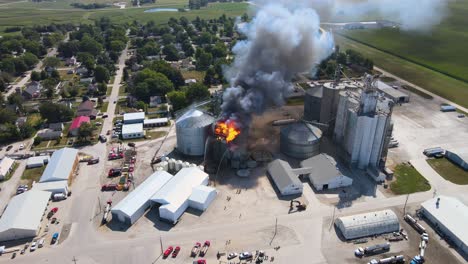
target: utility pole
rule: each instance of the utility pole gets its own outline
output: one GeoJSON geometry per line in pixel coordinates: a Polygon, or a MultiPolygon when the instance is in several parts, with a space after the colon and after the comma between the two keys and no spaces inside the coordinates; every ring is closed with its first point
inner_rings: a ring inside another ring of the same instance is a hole
{"type": "Polygon", "coordinates": [[[163,252],[163,247],[162,240],[162,236],[160,236],[160,243],[161,251],[161,255],[163,252]]]}
{"type": "Polygon", "coordinates": [[[77,262],[77,260],[74,255],[72,261],[76,264],[77,262]]]}
{"type": "Polygon", "coordinates": [[[406,208],[409,197],[410,194],[408,194],[406,198],[406,200],[404,206],[404,210],[403,215],[407,214],[406,213],[406,208]]]}
{"type": "Polygon", "coordinates": [[[273,241],[277,234],[277,229],[278,219],[276,216],[275,220],[276,218],[275,223],[275,229],[274,234],[271,241],[270,240],[270,245],[271,245],[273,241]]]}

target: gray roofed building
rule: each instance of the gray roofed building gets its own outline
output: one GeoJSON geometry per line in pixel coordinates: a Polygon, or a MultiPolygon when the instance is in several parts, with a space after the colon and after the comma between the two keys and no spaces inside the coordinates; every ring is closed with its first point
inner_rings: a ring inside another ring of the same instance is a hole
{"type": "Polygon", "coordinates": [[[37,82],[34,81],[27,85],[28,86],[24,89],[23,94],[24,96],[29,99],[32,99],[40,97],[42,88],[42,85],[38,82],[37,82]]]}
{"type": "Polygon", "coordinates": [[[378,90],[382,92],[396,103],[405,103],[409,102],[409,95],[400,91],[401,90],[396,89],[385,83],[381,81],[377,81],[376,84],[378,90]]]}
{"type": "Polygon", "coordinates": [[[302,194],[303,188],[303,184],[299,179],[297,174],[293,172],[293,170],[287,162],[283,160],[277,159],[268,164],[267,168],[268,172],[276,186],[281,195],[285,195],[302,194]]]}
{"type": "Polygon", "coordinates": [[[136,112],[134,113],[128,113],[124,114],[123,120],[124,124],[128,124],[143,123],[143,122],[145,118],[145,113],[143,112],[136,112]]]}
{"type": "Polygon", "coordinates": [[[78,157],[77,159],[78,152],[76,149],[68,148],[62,148],[62,149],[55,151],[52,156],[46,168],[39,181],[40,182],[48,182],[53,181],[68,180],[72,174],[78,162],[78,157]]]}
{"type": "Polygon", "coordinates": [[[28,158],[26,165],[27,170],[28,169],[32,168],[41,167],[48,163],[50,159],[50,157],[48,156],[34,156],[36,157],[32,157],[28,158]]]}
{"type": "Polygon", "coordinates": [[[320,190],[333,189],[352,185],[353,181],[352,179],[348,177],[343,175],[340,171],[335,160],[331,157],[325,154],[320,154],[308,159],[301,162],[301,167],[310,169],[310,173],[308,174],[308,178],[315,188],[316,190],[320,190]]]}
{"type": "Polygon", "coordinates": [[[49,123],[49,129],[56,131],[63,131],[64,127],[63,123],[49,123]]]}
{"type": "Polygon", "coordinates": [[[468,152],[464,152],[463,150],[458,151],[450,150],[446,150],[445,155],[448,159],[459,166],[465,170],[468,170],[468,152]]]}
{"type": "Polygon", "coordinates": [[[43,191],[31,190],[13,197],[10,201],[0,220],[0,241],[3,241],[34,237],[38,234],[43,216],[48,204],[51,193],[43,191]]]}

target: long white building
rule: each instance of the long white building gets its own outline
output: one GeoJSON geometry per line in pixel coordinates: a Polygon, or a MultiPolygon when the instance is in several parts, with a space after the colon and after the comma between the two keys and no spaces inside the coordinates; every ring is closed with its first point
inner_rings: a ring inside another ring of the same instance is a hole
{"type": "MultiPolygon", "coordinates": [[[[194,191],[194,189],[201,185],[208,185],[208,174],[195,167],[189,167],[181,170],[157,192],[150,200],[156,205],[160,205],[159,210],[160,218],[171,223],[176,223],[180,217],[190,205],[190,198],[194,191]]],[[[201,201],[207,203],[211,202],[210,199],[202,198],[201,201]]],[[[201,199],[198,199],[191,202],[195,204],[201,199]]],[[[201,206],[196,206],[200,209],[204,208],[205,205],[201,206]]],[[[197,194],[194,198],[200,198],[197,194]]]]}
{"type": "Polygon", "coordinates": [[[364,89],[350,89],[340,92],[340,97],[334,131],[334,141],[338,144],[345,159],[353,167],[365,170],[381,167],[385,162],[393,126],[391,120],[392,110],[394,104],[392,100],[379,93],[374,87],[372,80],[366,80],[369,82],[364,89]]]}

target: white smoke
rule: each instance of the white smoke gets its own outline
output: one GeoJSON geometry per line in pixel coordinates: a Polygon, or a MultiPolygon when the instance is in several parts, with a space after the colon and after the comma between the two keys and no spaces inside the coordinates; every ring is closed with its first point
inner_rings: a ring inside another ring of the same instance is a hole
{"type": "Polygon", "coordinates": [[[232,50],[235,55],[234,63],[226,70],[226,76],[232,86],[224,92],[222,108],[226,119],[235,119],[243,125],[248,125],[252,113],[261,114],[268,106],[282,105],[293,88],[291,80],[297,73],[310,71],[333,52],[334,44],[331,34],[320,31],[320,21],[316,12],[312,9],[298,6],[288,7],[280,3],[268,3],[260,7],[251,22],[239,27],[239,31],[246,36],[246,40],[239,41],[232,50]]]}

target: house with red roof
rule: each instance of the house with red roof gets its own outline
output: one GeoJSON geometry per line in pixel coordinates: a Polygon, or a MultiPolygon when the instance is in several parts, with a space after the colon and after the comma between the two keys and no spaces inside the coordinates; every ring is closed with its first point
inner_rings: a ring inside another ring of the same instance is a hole
{"type": "Polygon", "coordinates": [[[79,129],[83,123],[90,123],[90,117],[86,116],[77,116],[72,122],[69,129],[69,135],[74,136],[78,136],[78,133],[79,129]]]}

